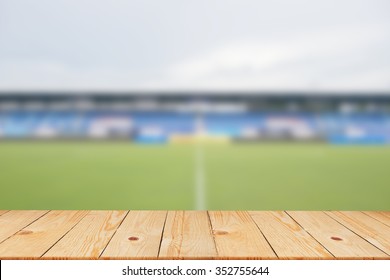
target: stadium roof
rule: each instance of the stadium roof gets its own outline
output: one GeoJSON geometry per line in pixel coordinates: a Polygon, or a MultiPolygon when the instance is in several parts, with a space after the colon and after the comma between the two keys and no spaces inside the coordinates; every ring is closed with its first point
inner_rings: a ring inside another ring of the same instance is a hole
{"type": "Polygon", "coordinates": [[[181,99],[182,100],[194,99],[196,100],[204,98],[212,100],[243,100],[247,99],[272,100],[288,100],[292,101],[297,100],[336,100],[340,101],[347,100],[377,101],[386,100],[390,100],[390,92],[382,91],[338,91],[318,91],[314,92],[304,91],[0,91],[0,100],[33,100],[42,99],[46,100],[67,99],[94,99],[107,100],[114,99],[133,100],[155,98],[163,100],[181,99]]]}
{"type": "Polygon", "coordinates": [[[189,96],[193,97],[200,96],[228,96],[232,97],[249,96],[269,96],[267,97],[300,96],[312,97],[321,96],[325,97],[338,96],[390,96],[390,91],[379,91],[375,90],[371,91],[314,91],[269,91],[243,90],[226,91],[216,90],[206,91],[208,90],[194,90],[172,91],[165,90],[157,91],[131,91],[101,90],[79,91],[60,91],[62,90],[52,91],[44,90],[40,91],[36,90],[28,91],[10,91],[0,90],[0,96],[35,96],[33,95],[42,96],[135,96],[139,97],[158,96],[189,96]]]}

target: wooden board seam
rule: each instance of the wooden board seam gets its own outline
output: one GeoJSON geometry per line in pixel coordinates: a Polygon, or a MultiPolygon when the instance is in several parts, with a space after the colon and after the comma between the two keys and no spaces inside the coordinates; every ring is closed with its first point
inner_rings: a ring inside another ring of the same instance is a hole
{"type": "MultiPolygon", "coordinates": [[[[327,216],[331,218],[338,223],[362,239],[367,242],[374,247],[382,252],[388,256],[390,256],[390,255],[386,253],[386,252],[379,248],[375,245],[373,244],[368,240],[362,236],[345,225],[339,221],[334,218],[325,211],[324,212],[327,216]]],[[[372,219],[376,221],[376,219],[375,219],[370,216],[368,216],[372,219]]]]}
{"type": "Polygon", "coordinates": [[[256,226],[268,244],[276,256],[278,260],[279,259],[280,259],[278,255],[270,243],[267,238],[262,231],[259,226],[255,221],[252,216],[253,215],[249,215],[249,216],[252,221],[256,226]]]}
{"type": "MultiPolygon", "coordinates": [[[[296,245],[294,237],[280,230],[278,222],[284,225],[292,225],[297,237],[301,237],[307,234],[307,239],[312,238],[310,245],[323,253],[322,257],[305,257],[305,251],[291,254],[291,259],[346,259],[350,260],[369,259],[379,259],[390,260],[390,254],[387,249],[390,230],[387,217],[390,217],[390,212],[338,211],[283,211],[256,216],[257,211],[245,211],[249,217],[238,211],[202,211],[198,214],[182,210],[183,214],[176,216],[169,213],[177,211],[154,211],[162,213],[142,213],[143,211],[124,210],[116,219],[115,226],[110,227],[110,234],[105,236],[105,241],[96,245],[100,252],[95,253],[93,259],[161,259],[258,259],[284,259],[284,251],[300,247],[300,240],[296,245]],[[144,244],[153,249],[153,254],[145,254],[150,251],[141,250],[135,255],[132,251],[127,255],[116,255],[114,251],[111,257],[109,252],[116,239],[123,235],[124,244],[115,245],[120,252],[126,244],[129,233],[138,228],[140,240],[146,239],[139,244],[144,244]],[[252,249],[258,247],[243,240],[256,241],[257,238],[263,239],[263,247],[269,247],[265,251],[261,250],[254,254],[252,249]],[[164,244],[175,246],[175,254],[170,257],[165,254],[164,244]],[[176,231],[172,231],[171,221],[174,217],[182,222],[175,225],[176,231]],[[230,246],[229,240],[244,244],[244,247],[236,246],[230,246]],[[142,222],[149,219],[154,221],[150,231],[148,223],[142,222]],[[207,251],[200,250],[199,244],[206,244],[207,251]],[[138,222],[131,222],[126,227],[126,220],[132,221],[134,215],[138,222]],[[183,233],[185,242],[178,244],[183,233]],[[169,243],[169,239],[174,237],[177,242],[169,243]],[[223,235],[232,233],[231,240],[223,235]],[[328,240],[346,240],[341,243],[328,240]],[[148,240],[150,236],[154,236],[151,244],[148,240]],[[204,241],[205,233],[208,241],[204,241]],[[285,220],[277,218],[284,216],[285,220]],[[202,221],[200,227],[198,221],[202,221]]],[[[8,230],[8,217],[3,221],[4,227],[0,228],[4,239],[0,244],[5,248],[4,243],[11,238],[15,241],[9,247],[11,254],[0,259],[45,259],[48,254],[62,242],[65,251],[74,247],[66,242],[75,229],[83,230],[84,226],[88,227],[92,224],[91,219],[86,219],[93,211],[76,211],[71,215],[67,211],[57,214],[50,210],[43,210],[37,212],[14,216],[23,218],[24,223],[9,223],[13,230],[8,230]],[[49,230],[56,236],[48,239],[46,234],[31,240],[24,238],[22,244],[16,238],[21,235],[32,233],[29,229],[39,232],[41,228],[49,230]],[[41,242],[47,245],[41,246],[34,253],[28,248],[33,247],[41,242]],[[57,217],[61,223],[61,230],[57,229],[57,217]],[[63,216],[68,217],[64,224],[63,216]],[[12,257],[12,253],[20,253],[12,257]],[[30,253],[22,254],[25,250],[30,253]]],[[[76,253],[71,259],[92,259],[76,253]]],[[[95,239],[91,238],[80,244],[95,244],[95,239]]],[[[9,215],[14,210],[4,210],[0,213],[9,215]]],[[[83,236],[91,236],[86,231],[83,236]]],[[[95,220],[100,224],[102,219],[95,220]]],[[[61,259],[62,253],[57,257],[61,259]]]]}
{"type": "Polygon", "coordinates": [[[118,226],[115,230],[115,232],[114,232],[104,248],[101,252],[99,256],[98,255],[98,259],[100,259],[106,249],[115,235],[130,212],[130,210],[129,210],[124,217],[118,226]]]}
{"type": "Polygon", "coordinates": [[[166,213],[163,226],[162,228],[162,232],[161,234],[159,246],[157,255],[157,259],[158,259],[160,255],[161,245],[162,247],[162,242],[164,234],[166,223],[169,211],[166,211],[166,213]]]}
{"type": "Polygon", "coordinates": [[[387,224],[379,220],[372,216],[368,213],[367,213],[364,211],[359,211],[362,213],[377,221],[386,226],[390,227],[390,225],[387,224]]]}
{"type": "Polygon", "coordinates": [[[209,211],[206,211],[208,219],[209,228],[213,242],[215,250],[217,256],[218,258],[219,254],[215,239],[215,236],[213,232],[213,229],[210,216],[209,211]]]}
{"type": "Polygon", "coordinates": [[[11,210],[0,210],[0,212],[2,211],[6,211],[2,213],[0,213],[0,216],[1,216],[9,212],[11,210]]]}
{"type": "Polygon", "coordinates": [[[86,217],[89,212],[90,214],[90,211],[86,212],[86,213],[82,219],[81,219],[76,223],[67,231],[55,242],[38,258],[41,258],[49,251],[62,239],[79,223],[86,217]]]}
{"type": "MultiPolygon", "coordinates": [[[[0,244],[1,244],[12,237],[17,234],[23,230],[27,227],[29,226],[49,213],[50,211],[51,210],[47,210],[44,214],[35,219],[28,224],[26,225],[22,228],[17,231],[13,234],[8,237],[0,242],[0,244]]],[[[10,212],[9,210],[8,212],[10,212]]]]}
{"type": "Polygon", "coordinates": [[[296,223],[306,232],[319,244],[330,254],[331,254],[333,258],[336,258],[334,254],[329,250],[318,240],[309,232],[296,220],[287,212],[289,211],[283,211],[296,223]]]}

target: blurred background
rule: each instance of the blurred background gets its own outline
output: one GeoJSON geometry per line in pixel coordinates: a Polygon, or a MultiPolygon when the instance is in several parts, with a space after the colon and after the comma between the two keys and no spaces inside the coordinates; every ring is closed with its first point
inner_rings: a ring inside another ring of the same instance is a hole
{"type": "Polygon", "coordinates": [[[14,92],[3,92],[0,96],[1,121],[0,134],[2,140],[120,140],[143,144],[151,144],[209,142],[221,143],[236,142],[289,142],[343,144],[370,144],[383,145],[390,144],[390,95],[381,95],[371,92],[361,93],[357,96],[343,93],[278,92],[277,94],[268,92],[202,92],[148,93],[86,92],[82,93],[66,92],[45,93],[35,92],[26,93],[14,92]]]}
{"type": "Polygon", "coordinates": [[[173,209],[332,210],[390,210],[390,60],[390,3],[382,0],[294,1],[215,0],[209,1],[124,1],[0,0],[0,209],[173,209]]]}

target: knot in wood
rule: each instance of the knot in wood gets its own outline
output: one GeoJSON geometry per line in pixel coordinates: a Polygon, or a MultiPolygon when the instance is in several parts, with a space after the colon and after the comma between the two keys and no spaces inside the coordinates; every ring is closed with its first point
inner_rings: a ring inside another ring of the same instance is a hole
{"type": "Polygon", "coordinates": [[[138,237],[132,236],[128,238],[128,240],[133,241],[137,241],[140,239],[138,237]]]}
{"type": "Polygon", "coordinates": [[[331,239],[337,241],[342,241],[343,239],[339,237],[332,236],[331,239]]]}

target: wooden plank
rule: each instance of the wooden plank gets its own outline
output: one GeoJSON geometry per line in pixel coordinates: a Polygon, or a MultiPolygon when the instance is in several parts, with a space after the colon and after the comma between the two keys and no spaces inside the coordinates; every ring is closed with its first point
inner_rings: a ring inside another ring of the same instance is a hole
{"type": "Polygon", "coordinates": [[[386,212],[382,211],[381,212],[377,211],[364,211],[363,213],[370,216],[386,225],[390,226],[390,212],[386,212]]]}
{"type": "Polygon", "coordinates": [[[390,227],[389,227],[369,216],[368,216],[361,212],[351,211],[347,211],[339,212],[333,211],[331,212],[327,212],[330,216],[375,246],[390,256],[390,227]]]}
{"type": "Polygon", "coordinates": [[[49,211],[32,211],[14,210],[7,212],[0,216],[0,243],[11,236],[41,217],[49,211]]]}
{"type": "Polygon", "coordinates": [[[330,252],[336,257],[342,259],[355,259],[357,258],[362,259],[385,258],[388,256],[387,255],[339,223],[323,212],[313,211],[288,211],[287,213],[307,231],[312,236],[324,246],[330,252]]]}
{"type": "Polygon", "coordinates": [[[218,257],[222,259],[263,259],[278,258],[252,219],[246,211],[209,211],[209,214],[213,231],[218,257]]]}
{"type": "Polygon", "coordinates": [[[23,229],[0,244],[0,258],[13,258],[34,259],[39,258],[74,226],[87,214],[87,211],[51,211],[41,218],[23,229]]]}
{"type": "Polygon", "coordinates": [[[167,211],[130,211],[103,253],[101,257],[103,259],[157,259],[165,221],[166,217],[167,211]]]}
{"type": "Polygon", "coordinates": [[[217,256],[216,250],[209,220],[208,215],[206,211],[169,211],[167,217],[162,240],[159,256],[159,258],[168,259],[211,259],[217,256]]]}
{"type": "Polygon", "coordinates": [[[273,259],[277,258],[288,259],[328,259],[334,256],[339,259],[390,259],[390,239],[389,212],[321,212],[279,211],[275,212],[217,211],[84,211],[37,211],[1,210],[0,221],[0,259],[46,259],[98,259],[100,254],[102,259],[273,259]]]}
{"type": "Polygon", "coordinates": [[[268,241],[280,259],[332,259],[333,257],[327,250],[296,223],[292,218],[282,211],[250,211],[249,213],[268,241]]]}
{"type": "Polygon", "coordinates": [[[9,212],[9,210],[0,210],[0,216],[6,213],[7,212],[9,212]]]}
{"type": "Polygon", "coordinates": [[[69,232],[42,257],[45,259],[98,259],[120,224],[122,222],[128,211],[91,211],[69,232]]]}

